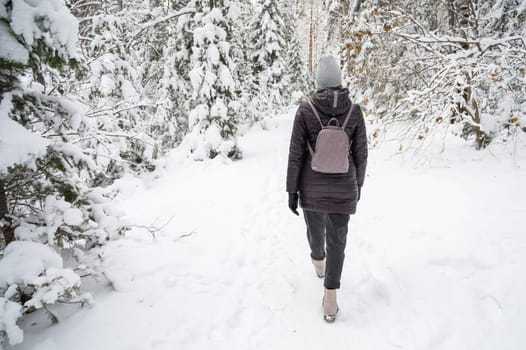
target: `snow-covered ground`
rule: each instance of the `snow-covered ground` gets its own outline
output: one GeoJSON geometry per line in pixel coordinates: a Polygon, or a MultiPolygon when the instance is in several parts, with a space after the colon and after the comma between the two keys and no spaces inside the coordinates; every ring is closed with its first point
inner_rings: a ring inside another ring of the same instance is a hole
{"type": "Polygon", "coordinates": [[[434,349],[521,350],[526,348],[526,277],[526,230],[523,223],[526,213],[526,162],[497,161],[487,154],[478,160],[465,156],[441,160],[424,167],[415,167],[376,149],[371,151],[368,173],[357,215],[351,218],[346,261],[339,298],[341,312],[336,323],[327,325],[321,318],[322,281],[316,278],[310,261],[303,220],[289,213],[285,188],[286,163],[292,116],[288,114],[273,120],[271,130],[250,130],[242,140],[244,160],[231,163],[219,160],[207,162],[182,161],[174,154],[155,180],[147,182],[128,182],[127,190],[118,198],[118,205],[135,225],[161,225],[173,218],[154,238],[147,230],[136,227],[121,240],[110,242],[104,253],[104,265],[116,291],[100,291],[95,304],[71,315],[63,322],[48,328],[25,321],[25,343],[14,348],[18,350],[67,350],[278,349],[434,349]]]}

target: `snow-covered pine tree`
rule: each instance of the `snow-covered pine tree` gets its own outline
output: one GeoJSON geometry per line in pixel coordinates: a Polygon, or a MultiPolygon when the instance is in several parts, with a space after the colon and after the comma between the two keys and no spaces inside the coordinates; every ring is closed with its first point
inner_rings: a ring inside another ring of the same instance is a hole
{"type": "Polygon", "coordinates": [[[238,19],[232,23],[231,32],[232,30],[231,41],[231,56],[234,64],[233,77],[236,82],[236,90],[235,95],[238,96],[239,106],[239,120],[246,125],[250,125],[260,120],[264,109],[260,106],[261,101],[259,97],[260,92],[257,86],[257,81],[252,73],[250,38],[250,21],[254,15],[255,5],[251,0],[242,0],[238,2],[239,14],[238,19]]]}
{"type": "Polygon", "coordinates": [[[236,138],[239,119],[239,102],[234,94],[235,84],[232,75],[234,68],[231,56],[230,33],[231,24],[239,14],[238,8],[234,2],[226,0],[222,1],[208,1],[194,0],[188,6],[197,10],[190,20],[193,33],[193,40],[190,59],[191,65],[189,76],[193,88],[193,92],[190,100],[191,106],[189,117],[189,125],[190,131],[184,140],[185,146],[189,151],[193,159],[199,160],[216,157],[220,155],[233,159],[241,159],[241,151],[237,144],[236,138]]]}
{"type": "Polygon", "coordinates": [[[278,109],[283,106],[283,101],[286,96],[286,90],[289,83],[289,78],[286,71],[286,59],[287,45],[285,37],[285,31],[286,25],[282,18],[282,11],[280,5],[277,0],[263,0],[257,4],[256,12],[250,25],[250,48],[252,64],[252,73],[254,77],[256,91],[254,91],[254,95],[262,99],[262,106],[267,112],[273,107],[278,109]]]}
{"type": "Polygon", "coordinates": [[[145,69],[144,80],[145,87],[150,99],[156,103],[156,110],[152,115],[148,133],[157,142],[160,152],[164,153],[178,145],[188,131],[188,113],[190,106],[191,87],[188,78],[190,63],[190,53],[188,47],[192,40],[192,35],[188,29],[188,24],[191,14],[189,9],[183,9],[187,2],[174,2],[171,8],[165,9],[163,14],[160,8],[154,9],[153,17],[168,19],[164,22],[152,27],[148,35],[144,36],[146,45],[150,45],[147,41],[151,36],[159,37],[158,41],[162,44],[155,48],[150,48],[158,53],[155,58],[144,64],[145,69]]]}
{"type": "Polygon", "coordinates": [[[96,138],[91,139],[90,147],[95,149],[97,163],[106,168],[107,182],[119,176],[128,169],[136,170],[152,168],[151,162],[155,155],[155,142],[148,133],[149,117],[155,109],[155,104],[148,99],[143,84],[143,65],[139,63],[145,59],[145,50],[143,45],[136,49],[142,33],[141,26],[149,13],[147,8],[128,1],[105,0],[100,6],[94,6],[88,13],[83,5],[79,8],[85,10],[78,15],[86,17],[80,17],[82,38],[82,63],[85,68],[85,74],[72,89],[88,108],[86,114],[96,120],[101,131],[96,138]]]}
{"type": "Polygon", "coordinates": [[[301,44],[298,31],[299,21],[298,5],[290,2],[283,5],[283,15],[285,27],[286,52],[285,57],[285,74],[288,78],[288,83],[285,88],[285,96],[283,96],[284,103],[291,103],[296,104],[303,98],[311,94],[315,88],[314,77],[308,73],[307,65],[304,56],[305,51],[301,44]]]}
{"type": "Polygon", "coordinates": [[[80,281],[79,273],[90,271],[89,258],[85,253],[117,234],[123,228],[108,204],[107,191],[93,187],[94,178],[101,172],[89,147],[84,147],[84,140],[94,137],[97,121],[85,115],[85,106],[68,94],[68,80],[78,66],[77,45],[78,24],[62,0],[39,2],[17,1],[0,2],[0,79],[2,83],[0,93],[0,227],[3,240],[1,247],[3,255],[0,266],[0,336],[6,336],[11,344],[22,342],[22,333],[15,323],[22,314],[62,301],[85,303],[90,297],[77,294],[80,281]],[[62,256],[71,257],[66,267],[62,256]]]}

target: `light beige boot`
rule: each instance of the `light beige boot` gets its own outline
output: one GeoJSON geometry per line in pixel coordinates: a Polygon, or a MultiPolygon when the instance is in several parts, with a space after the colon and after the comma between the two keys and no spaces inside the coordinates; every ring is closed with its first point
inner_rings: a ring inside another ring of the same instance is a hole
{"type": "Polygon", "coordinates": [[[336,296],[336,289],[325,289],[325,291],[322,303],[323,308],[324,320],[330,323],[334,322],[337,314],[339,310],[337,303],[336,296]]]}
{"type": "Polygon", "coordinates": [[[315,268],[315,272],[316,274],[319,278],[323,278],[325,275],[325,259],[323,260],[316,260],[312,259],[312,262],[315,268]]]}

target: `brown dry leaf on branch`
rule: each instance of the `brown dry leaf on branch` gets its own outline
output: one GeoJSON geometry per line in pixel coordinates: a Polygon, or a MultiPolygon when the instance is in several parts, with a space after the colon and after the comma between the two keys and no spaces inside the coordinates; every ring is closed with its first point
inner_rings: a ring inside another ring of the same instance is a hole
{"type": "Polygon", "coordinates": [[[498,82],[499,80],[499,78],[496,72],[491,72],[491,77],[494,82],[498,82]]]}

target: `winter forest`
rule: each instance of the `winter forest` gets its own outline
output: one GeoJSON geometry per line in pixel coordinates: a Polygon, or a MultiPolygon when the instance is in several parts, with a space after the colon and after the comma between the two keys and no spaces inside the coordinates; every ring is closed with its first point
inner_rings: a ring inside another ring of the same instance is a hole
{"type": "Polygon", "coordinates": [[[526,349],[526,278],[526,228],[526,0],[305,0],[0,0],[0,350],[103,349],[410,349],[526,349]],[[320,319],[323,287],[312,271],[304,221],[288,211],[285,181],[291,131],[298,106],[317,91],[316,70],[320,57],[330,54],[337,58],[351,101],[362,109],[370,158],[356,216],[351,214],[337,321],[330,326],[320,319]]]}

